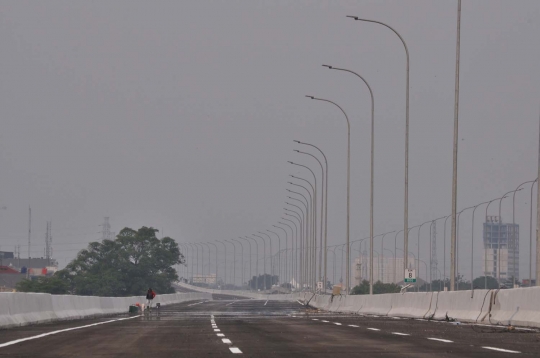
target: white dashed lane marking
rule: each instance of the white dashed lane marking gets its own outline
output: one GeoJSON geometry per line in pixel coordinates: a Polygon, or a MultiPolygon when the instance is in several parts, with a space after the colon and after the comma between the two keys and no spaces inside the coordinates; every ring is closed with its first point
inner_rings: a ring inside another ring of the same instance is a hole
{"type": "Polygon", "coordinates": [[[214,332],[221,332],[220,329],[214,329],[214,332]]]}
{"type": "Polygon", "coordinates": [[[333,323],[336,325],[342,326],[341,325],[343,324],[335,322],[333,323]]]}
{"type": "Polygon", "coordinates": [[[516,351],[503,349],[494,347],[490,347],[484,346],[485,347],[481,347],[485,349],[492,350],[501,352],[510,353],[520,353],[522,352],[516,351]]]}
{"type": "Polygon", "coordinates": [[[223,337],[226,336],[222,333],[217,333],[217,336],[219,337],[223,337]]]}
{"type": "Polygon", "coordinates": [[[368,330],[379,331],[380,331],[380,329],[374,328],[367,328],[368,330]]]}
{"type": "Polygon", "coordinates": [[[349,325],[347,326],[352,327],[359,328],[359,326],[355,325],[349,325]]]}
{"type": "Polygon", "coordinates": [[[322,321],[320,322],[329,323],[329,321],[324,320],[320,320],[322,321]]]}
{"type": "Polygon", "coordinates": [[[444,339],[434,338],[426,338],[429,340],[438,341],[446,343],[453,343],[453,341],[444,339]]]}
{"type": "Polygon", "coordinates": [[[192,306],[204,303],[206,301],[201,301],[203,302],[192,303],[194,304],[190,304],[187,306],[192,306]]]}
{"type": "Polygon", "coordinates": [[[229,348],[232,353],[237,354],[241,354],[242,352],[239,348],[235,347],[231,347],[229,348]]]}
{"type": "Polygon", "coordinates": [[[408,334],[397,332],[392,332],[392,334],[402,336],[410,336],[410,334],[408,334]]]}
{"type": "Polygon", "coordinates": [[[232,343],[229,339],[225,338],[224,339],[223,337],[222,342],[228,344],[232,344],[232,343]]]}

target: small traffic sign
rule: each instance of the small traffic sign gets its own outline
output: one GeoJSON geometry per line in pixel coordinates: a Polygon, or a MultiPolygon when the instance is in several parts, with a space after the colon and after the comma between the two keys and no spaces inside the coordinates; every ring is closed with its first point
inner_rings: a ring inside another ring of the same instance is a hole
{"type": "Polygon", "coordinates": [[[317,282],[317,288],[320,290],[324,289],[323,288],[323,282],[319,282],[321,281],[317,282]]]}
{"type": "Polygon", "coordinates": [[[404,283],[415,283],[416,281],[416,274],[415,269],[406,269],[405,272],[404,283]]]}

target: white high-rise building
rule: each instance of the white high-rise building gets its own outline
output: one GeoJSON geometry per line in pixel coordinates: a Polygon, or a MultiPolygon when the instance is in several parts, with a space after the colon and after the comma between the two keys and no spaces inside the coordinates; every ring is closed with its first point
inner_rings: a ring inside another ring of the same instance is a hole
{"type": "Polygon", "coordinates": [[[500,277],[501,282],[513,278],[519,279],[519,224],[503,224],[498,216],[488,216],[484,224],[483,231],[484,253],[483,255],[484,271],[485,276],[500,277]]]}

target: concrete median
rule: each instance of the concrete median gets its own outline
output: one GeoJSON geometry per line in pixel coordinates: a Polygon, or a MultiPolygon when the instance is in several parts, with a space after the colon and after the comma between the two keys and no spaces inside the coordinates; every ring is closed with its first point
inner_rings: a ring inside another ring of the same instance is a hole
{"type": "MultiPolygon", "coordinates": [[[[0,293],[0,327],[18,326],[61,320],[86,318],[106,315],[127,313],[129,304],[144,303],[144,296],[121,297],[105,297],[43,294],[44,293],[0,293]]],[[[193,300],[212,299],[212,295],[208,293],[181,293],[158,295],[153,303],[159,303],[163,306],[193,300]]]]}

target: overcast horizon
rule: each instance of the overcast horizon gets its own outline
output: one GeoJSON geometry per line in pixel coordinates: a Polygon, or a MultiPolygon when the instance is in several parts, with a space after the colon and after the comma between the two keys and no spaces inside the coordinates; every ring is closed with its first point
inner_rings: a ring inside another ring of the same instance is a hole
{"type": "MultiPolygon", "coordinates": [[[[3,1],[0,5],[1,80],[0,89],[0,209],[0,250],[11,251],[20,244],[22,257],[27,258],[28,207],[32,207],[32,256],[43,257],[46,221],[52,221],[53,254],[62,268],[89,242],[99,240],[103,217],[109,216],[113,232],[150,225],[179,242],[202,242],[243,236],[271,228],[282,217],[290,173],[307,178],[312,174],[286,163],[291,160],[311,167],[320,178],[320,169],[314,159],[295,153],[294,149],[318,153],[292,141],[299,140],[320,146],[329,161],[328,245],[345,243],[347,125],[341,112],[332,105],[304,98],[307,94],[335,101],[346,110],[351,122],[351,241],[369,236],[370,97],[365,85],[353,75],[320,67],[323,63],[356,71],[368,80],[375,94],[375,234],[403,229],[405,93],[405,52],[399,39],[384,26],[347,19],[345,15],[356,15],[390,24],[404,37],[410,52],[410,122],[409,227],[451,213],[452,154],[457,1],[368,0],[364,1],[96,1],[3,1]]],[[[540,1],[479,0],[462,2],[458,185],[458,210],[496,198],[538,175],[540,84],[538,33],[540,29],[540,1]]],[[[530,183],[516,195],[516,221],[520,226],[520,278],[528,278],[530,183]]],[[[460,216],[460,273],[470,278],[470,210],[460,216]]],[[[475,259],[482,258],[482,223],[486,212],[483,205],[475,212],[475,259]]],[[[428,263],[429,224],[421,231],[421,258],[428,263]]],[[[512,197],[503,201],[502,221],[512,222],[512,197]]],[[[439,270],[442,266],[443,221],[437,221],[439,270]]],[[[409,250],[417,254],[417,231],[409,234],[409,250]]],[[[482,275],[483,261],[474,265],[475,277],[482,275]]],[[[385,238],[385,247],[393,251],[393,236],[385,238]]],[[[498,205],[492,204],[488,215],[497,215],[498,205]]]]}

